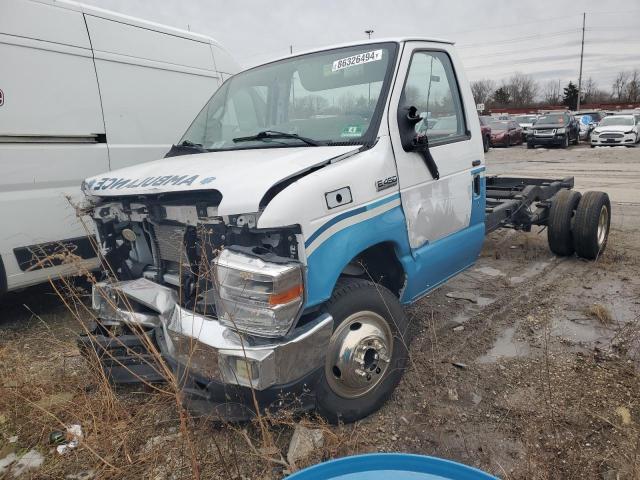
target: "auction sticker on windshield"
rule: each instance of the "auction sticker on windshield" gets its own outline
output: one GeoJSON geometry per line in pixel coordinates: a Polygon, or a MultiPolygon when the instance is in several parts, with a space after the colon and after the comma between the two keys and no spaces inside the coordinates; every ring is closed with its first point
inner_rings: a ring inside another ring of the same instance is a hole
{"type": "Polygon", "coordinates": [[[332,67],[333,72],[347,68],[353,66],[380,60],[382,59],[382,49],[355,55],[334,61],[332,67]]]}

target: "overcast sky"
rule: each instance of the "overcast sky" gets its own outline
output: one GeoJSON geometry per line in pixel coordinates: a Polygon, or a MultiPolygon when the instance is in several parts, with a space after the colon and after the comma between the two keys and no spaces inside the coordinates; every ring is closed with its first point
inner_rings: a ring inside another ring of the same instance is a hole
{"type": "Polygon", "coordinates": [[[570,80],[577,82],[579,66],[580,43],[583,11],[587,13],[583,78],[592,77],[600,88],[610,92],[612,80],[618,71],[640,69],[640,0],[530,0],[526,1],[504,0],[361,0],[357,1],[335,0],[296,1],[292,0],[240,0],[232,1],[210,0],[84,0],[84,2],[126,14],[212,36],[225,46],[244,68],[288,53],[290,44],[297,51],[366,38],[365,30],[374,29],[373,38],[412,35],[445,38],[456,42],[471,81],[489,77],[498,81],[518,71],[532,75],[542,82],[560,79],[564,85],[570,80]]]}

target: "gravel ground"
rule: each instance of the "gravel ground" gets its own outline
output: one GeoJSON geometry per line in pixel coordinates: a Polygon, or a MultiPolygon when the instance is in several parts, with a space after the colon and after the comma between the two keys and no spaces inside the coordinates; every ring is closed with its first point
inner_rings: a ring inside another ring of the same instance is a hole
{"type": "Polygon", "coordinates": [[[0,479],[4,479],[1,460],[12,452],[19,456],[34,448],[44,455],[44,463],[29,473],[32,478],[58,478],[88,472],[98,478],[196,478],[193,459],[202,478],[280,478],[292,467],[284,461],[294,424],[301,422],[324,433],[324,444],[296,466],[300,467],[333,457],[373,451],[401,451],[441,456],[477,466],[506,479],[639,478],[640,396],[638,361],[640,302],[640,149],[576,147],[567,149],[492,149],[487,155],[488,174],[554,177],[575,176],[578,190],[599,189],[610,193],[613,203],[612,230],[607,251],[597,262],[554,257],[546,246],[546,232],[498,231],[488,237],[478,264],[408,309],[415,334],[411,347],[411,364],[395,394],[379,412],[354,425],[330,427],[313,418],[290,417],[266,420],[266,425],[216,425],[200,420],[182,421],[171,395],[135,388],[108,393],[80,356],[73,341],[80,327],[47,285],[10,295],[4,300],[0,322],[0,479]],[[48,433],[64,424],[79,422],[86,434],[80,448],[64,456],[58,455],[48,443],[48,433]]]}

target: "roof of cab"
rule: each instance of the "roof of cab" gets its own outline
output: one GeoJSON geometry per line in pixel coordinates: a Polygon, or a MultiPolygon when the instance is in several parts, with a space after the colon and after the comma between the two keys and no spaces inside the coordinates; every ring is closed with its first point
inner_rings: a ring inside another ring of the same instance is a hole
{"type": "Polygon", "coordinates": [[[173,27],[122,14],[97,7],[91,6],[71,0],[30,0],[35,2],[47,4],[53,6],[81,12],[85,14],[120,22],[148,29],[205,43],[213,44],[224,49],[224,47],[216,40],[208,36],[173,27]]]}
{"type": "Polygon", "coordinates": [[[305,50],[284,56],[280,55],[254,65],[255,66],[274,62],[280,60],[306,54],[341,48],[371,44],[388,43],[400,43],[412,41],[417,41],[435,43],[454,45],[455,42],[444,39],[414,36],[409,36],[405,37],[389,37],[347,42],[345,43],[330,45],[305,50]]]}

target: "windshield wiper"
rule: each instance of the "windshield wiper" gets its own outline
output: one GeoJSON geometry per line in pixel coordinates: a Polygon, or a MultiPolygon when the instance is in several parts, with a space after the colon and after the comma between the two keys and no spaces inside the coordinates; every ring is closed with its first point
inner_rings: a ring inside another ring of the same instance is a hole
{"type": "Polygon", "coordinates": [[[322,145],[321,143],[313,139],[301,136],[297,134],[292,133],[288,133],[270,130],[266,130],[260,132],[255,135],[251,136],[233,138],[233,142],[238,143],[238,142],[257,141],[261,141],[271,139],[281,139],[290,138],[299,140],[309,145],[316,146],[322,145]]]}

